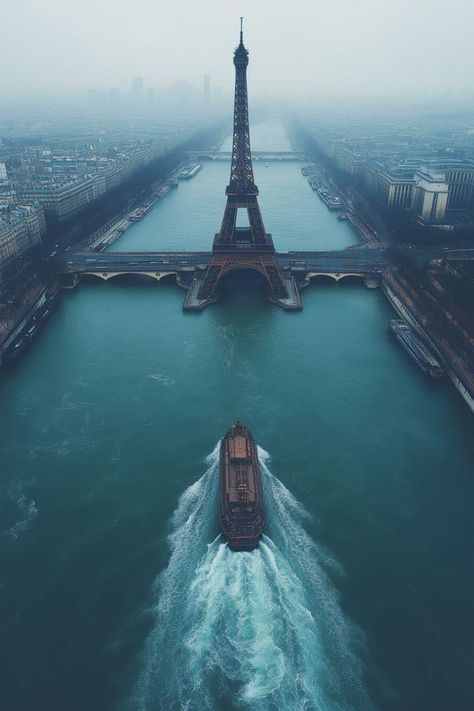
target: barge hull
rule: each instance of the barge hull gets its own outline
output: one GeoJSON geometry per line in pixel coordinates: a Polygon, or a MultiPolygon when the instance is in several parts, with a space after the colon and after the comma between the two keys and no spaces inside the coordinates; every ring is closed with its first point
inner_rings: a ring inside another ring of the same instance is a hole
{"type": "Polygon", "coordinates": [[[397,319],[392,319],[390,325],[390,329],[397,340],[420,369],[435,378],[439,378],[444,375],[444,371],[439,362],[427,347],[407,324],[403,320],[397,319]]]}
{"type": "Polygon", "coordinates": [[[238,422],[229,429],[221,442],[220,455],[220,519],[221,529],[230,549],[234,551],[249,551],[255,548],[258,544],[262,534],[264,522],[264,514],[260,467],[256,445],[252,435],[247,427],[238,422]]]}

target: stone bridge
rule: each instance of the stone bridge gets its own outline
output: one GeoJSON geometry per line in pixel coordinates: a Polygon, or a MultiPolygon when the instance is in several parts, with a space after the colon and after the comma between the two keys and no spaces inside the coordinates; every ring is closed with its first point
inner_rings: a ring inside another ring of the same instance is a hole
{"type": "MultiPolygon", "coordinates": [[[[81,252],[72,254],[64,253],[56,257],[54,264],[56,272],[61,275],[65,286],[74,286],[80,277],[85,275],[94,276],[105,281],[122,275],[139,275],[149,277],[158,281],[169,276],[175,276],[179,284],[186,287],[190,282],[196,272],[203,271],[211,264],[212,252],[81,252]]],[[[388,266],[389,262],[386,250],[366,247],[353,247],[336,251],[294,251],[277,253],[277,259],[282,269],[291,272],[300,286],[306,285],[315,277],[322,275],[329,276],[338,281],[346,276],[373,277],[381,274],[388,266]]]]}
{"type": "MultiPolygon", "coordinates": [[[[283,161],[305,161],[304,154],[289,150],[291,151],[252,151],[252,158],[253,162],[258,161],[266,162],[283,161]]],[[[210,150],[203,150],[201,151],[189,151],[186,155],[190,161],[209,160],[230,161],[232,157],[232,151],[210,150]]]]}
{"type": "MultiPolygon", "coordinates": [[[[174,273],[192,270],[198,267],[207,267],[212,257],[212,251],[194,252],[187,251],[145,252],[101,252],[85,251],[76,253],[61,252],[51,261],[58,273],[99,273],[105,278],[108,272],[123,273],[137,273],[163,271],[174,273]]],[[[282,268],[303,271],[310,273],[353,273],[357,275],[373,271],[381,271],[387,267],[391,260],[391,251],[384,246],[362,245],[354,245],[341,250],[305,250],[282,252],[277,252],[277,256],[282,268]]],[[[412,257],[414,261],[423,266],[436,265],[443,262],[455,263],[474,261],[474,248],[450,248],[442,247],[421,249],[415,248],[396,248],[393,253],[412,257]]]]}
{"type": "MultiPolygon", "coordinates": [[[[105,281],[126,275],[144,277],[159,281],[168,277],[187,290],[198,275],[204,273],[212,260],[212,252],[107,252],[99,253],[88,251],[76,253],[59,253],[51,263],[65,288],[73,288],[83,276],[92,276],[105,281]]],[[[392,262],[392,252],[387,248],[370,245],[359,245],[340,250],[316,251],[298,251],[278,252],[276,256],[282,270],[293,277],[298,288],[305,287],[318,277],[328,277],[338,282],[348,277],[361,277],[369,288],[379,286],[383,274],[389,270],[392,262]]],[[[437,269],[444,263],[474,260],[474,248],[456,249],[447,248],[431,249],[406,248],[393,251],[409,256],[421,266],[437,269]]]]}

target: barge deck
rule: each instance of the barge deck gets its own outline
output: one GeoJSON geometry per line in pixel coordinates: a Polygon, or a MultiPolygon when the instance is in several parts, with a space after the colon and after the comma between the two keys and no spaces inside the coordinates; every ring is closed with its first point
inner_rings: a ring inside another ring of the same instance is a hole
{"type": "Polygon", "coordinates": [[[226,539],[230,549],[234,551],[248,551],[254,549],[258,544],[262,534],[265,519],[260,467],[256,444],[250,430],[240,422],[236,422],[227,432],[222,440],[220,450],[220,523],[222,532],[226,539]]]}

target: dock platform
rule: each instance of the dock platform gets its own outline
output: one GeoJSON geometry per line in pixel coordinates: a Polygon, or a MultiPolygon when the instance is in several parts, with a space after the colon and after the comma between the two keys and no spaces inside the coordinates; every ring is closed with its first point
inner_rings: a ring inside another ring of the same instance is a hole
{"type": "Polygon", "coordinates": [[[288,299],[277,299],[272,302],[284,309],[294,311],[303,309],[299,290],[294,277],[290,274],[283,272],[283,280],[288,292],[288,299]]]}
{"type": "Polygon", "coordinates": [[[183,304],[183,311],[201,311],[209,305],[215,303],[216,299],[199,299],[198,295],[205,276],[205,271],[201,272],[196,272],[188,288],[183,304]]]}

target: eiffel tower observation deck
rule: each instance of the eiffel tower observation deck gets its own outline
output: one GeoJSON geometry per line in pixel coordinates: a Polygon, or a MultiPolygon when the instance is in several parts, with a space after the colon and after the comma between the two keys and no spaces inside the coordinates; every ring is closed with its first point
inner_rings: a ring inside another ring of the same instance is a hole
{"type": "Polygon", "coordinates": [[[259,191],[254,179],[251,153],[248,108],[247,73],[249,55],[243,41],[243,26],[241,17],[240,42],[234,52],[235,80],[234,116],[230,178],[226,191],[227,200],[219,233],[215,235],[211,262],[204,273],[196,275],[188,291],[184,306],[185,310],[200,310],[218,300],[221,279],[229,272],[235,270],[251,270],[259,272],[266,282],[267,294],[270,301],[288,310],[301,309],[301,303],[297,286],[291,274],[282,269],[277,259],[271,235],[265,229],[258,201],[259,191]],[[248,219],[248,227],[238,227],[238,211],[246,211],[248,219]]]}

